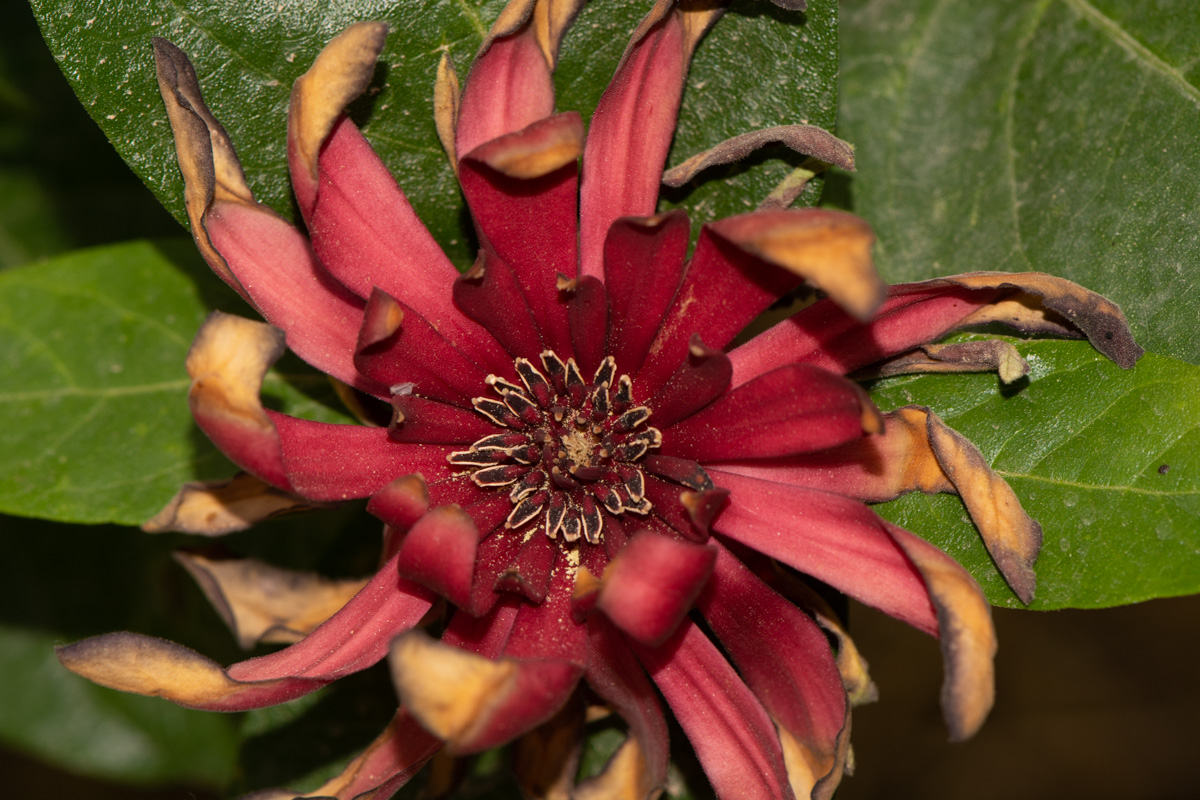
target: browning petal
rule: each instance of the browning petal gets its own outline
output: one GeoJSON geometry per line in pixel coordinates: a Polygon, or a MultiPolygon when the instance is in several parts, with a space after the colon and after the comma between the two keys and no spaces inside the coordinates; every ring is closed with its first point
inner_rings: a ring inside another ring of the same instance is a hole
{"type": "Polygon", "coordinates": [[[1118,306],[1106,298],[1068,280],[1037,272],[1022,273],[976,272],[922,282],[929,285],[954,285],[972,289],[989,288],[1012,289],[1012,296],[980,309],[962,322],[962,326],[1001,322],[1025,333],[1048,333],[1061,336],[1081,332],[1087,337],[1094,347],[1123,368],[1131,368],[1145,351],[1134,341],[1126,319],[1118,306]]]}
{"type": "Polygon", "coordinates": [[[570,800],[573,780],[577,770],[581,753],[585,709],[580,694],[576,694],[554,717],[517,740],[513,749],[513,769],[524,795],[535,800],[570,800]]]}
{"type": "Polygon", "coordinates": [[[186,483],[161,511],[142,525],[142,530],[150,533],[179,532],[211,536],[218,536],[247,529],[258,522],[281,515],[325,507],[276,488],[249,473],[240,473],[229,480],[221,481],[186,483]]]}
{"type": "Polygon", "coordinates": [[[837,738],[836,752],[827,755],[816,752],[802,742],[776,720],[776,728],[779,735],[790,785],[797,799],[828,800],[833,796],[845,772],[849,753],[850,723],[850,709],[847,705],[845,723],[837,738]]]}
{"type": "Polygon", "coordinates": [[[636,737],[629,735],[599,774],[580,783],[572,794],[572,800],[649,800],[660,795],[663,788],[655,783],[648,769],[644,751],[636,737]]]}
{"type": "Polygon", "coordinates": [[[457,175],[458,161],[456,149],[456,134],[461,106],[461,86],[452,61],[448,52],[443,52],[438,64],[434,88],[434,116],[437,133],[453,169],[457,175]]]}
{"type": "Polygon", "coordinates": [[[519,131],[496,138],[476,148],[464,157],[483,163],[506,176],[522,179],[532,179],[541,177],[577,160],[583,151],[584,131],[581,117],[575,112],[567,112],[540,120],[519,131]]]}
{"type": "Polygon", "coordinates": [[[174,136],[178,163],[185,182],[185,205],[194,238],[203,256],[223,280],[246,296],[237,279],[210,241],[203,224],[203,217],[216,198],[254,205],[253,196],[246,182],[238,159],[226,132],[204,103],[194,68],[183,51],[167,40],[155,37],[153,41],[157,79],[174,136]]]}
{"type": "Polygon", "coordinates": [[[832,300],[857,319],[867,321],[885,297],[887,289],[876,273],[871,255],[875,236],[867,223],[851,214],[827,210],[803,209],[755,212],[710,223],[708,228],[732,244],[769,262],[801,276],[830,296],[832,300]]]}
{"type": "Polygon", "coordinates": [[[726,140],[711,148],[693,156],[663,174],[663,183],[671,187],[682,186],[703,170],[710,167],[735,162],[768,145],[781,144],[796,152],[851,171],[855,170],[853,147],[819,127],[810,125],[787,125],[768,128],[739,135],[726,140]]]}
{"type": "Polygon", "coordinates": [[[350,26],[326,45],[307,72],[294,83],[291,97],[289,115],[289,138],[302,162],[307,168],[313,181],[317,181],[317,157],[319,149],[347,105],[365,91],[374,73],[376,61],[386,41],[389,26],[382,22],[361,22],[350,26]]]}
{"type": "Polygon", "coordinates": [[[984,722],[994,702],[994,657],[997,646],[989,605],[975,580],[949,556],[915,536],[886,522],[889,534],[922,574],[937,613],[945,673],[941,694],[943,714],[952,740],[959,741],[971,737],[984,722]]]}
{"type": "Polygon", "coordinates": [[[1011,383],[1028,374],[1030,367],[1012,344],[999,340],[985,340],[948,344],[927,344],[861,371],[852,376],[856,380],[914,373],[997,372],[1002,382],[1011,383]]]}
{"type": "Polygon", "coordinates": [[[367,579],[334,580],[312,573],[282,569],[257,560],[212,557],[199,553],[182,551],[174,556],[190,573],[235,635],[241,647],[249,649],[259,642],[290,643],[297,642],[334,614],[367,583],[367,579]]]}

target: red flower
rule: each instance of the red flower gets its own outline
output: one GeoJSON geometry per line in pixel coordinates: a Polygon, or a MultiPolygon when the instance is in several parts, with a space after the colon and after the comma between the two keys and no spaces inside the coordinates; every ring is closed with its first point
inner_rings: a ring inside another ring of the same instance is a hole
{"type": "MultiPolygon", "coordinates": [[[[342,109],[367,86],[387,31],[383,24],[359,23],[335,39],[294,87],[289,125],[290,174],[309,238],[252,199],[224,130],[204,106],[192,66],[174,45],[156,40],[159,79],[173,124],[195,238],[213,269],[260,311],[272,326],[215,313],[200,331],[188,359],[192,411],[201,428],[249,475],[220,486],[188,486],[154,524],[215,534],[299,505],[363,498],[386,526],[384,566],[367,584],[306,586],[270,604],[276,574],[238,562],[186,560],[248,645],[268,631],[298,643],[225,669],[179,645],[126,632],[98,637],[59,650],[66,666],[103,684],[214,710],[242,710],[287,701],[390,655],[402,709],[379,741],[319,794],[394,791],[442,745],[466,754],[508,742],[553,718],[583,682],[628,722],[630,738],[588,792],[648,797],[664,783],[669,748],[659,692],[683,727],[718,794],[731,797],[830,796],[842,775],[852,694],[871,691],[851,644],[794,577],[799,571],[942,639],[946,663],[943,709],[953,737],[971,736],[991,708],[994,637],[986,602],[972,578],[943,552],[874,515],[864,504],[915,490],[960,492],[998,564],[1023,599],[1032,598],[1040,530],[972,446],[923,408],[880,415],[848,372],[993,368],[1020,373],[1020,357],[1002,344],[926,345],[960,327],[999,321],[1023,330],[1085,336],[1127,367],[1138,355],[1119,310],[1102,298],[1049,276],[978,273],[884,290],[870,265],[870,229],[847,213],[777,207],[705,225],[688,259],[689,222],[684,212],[654,213],[691,50],[718,14],[661,1],[639,27],[585,134],[578,113],[555,114],[551,74],[558,42],[575,12],[513,0],[484,42],[461,97],[444,61],[437,88],[438,121],[483,244],[476,266],[460,277],[422,225],[387,170],[342,109]],[[257,397],[263,375],[286,344],[312,365],[393,409],[387,427],[321,424],[266,410],[257,397]],[[806,279],[829,295],[743,346],[730,345],[751,320],[806,279]],[[441,597],[450,602],[440,642],[419,627],[441,597]],[[820,628],[813,613],[841,642],[837,660],[820,628]]],[[[766,139],[787,139],[827,160],[848,160],[849,149],[823,131],[799,126],[734,140],[684,168],[684,176],[766,139]]]]}

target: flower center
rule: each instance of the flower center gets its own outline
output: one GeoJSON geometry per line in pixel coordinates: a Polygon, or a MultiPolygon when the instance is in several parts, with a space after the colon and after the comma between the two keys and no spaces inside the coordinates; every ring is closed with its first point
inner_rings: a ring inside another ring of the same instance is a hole
{"type": "Polygon", "coordinates": [[[644,496],[645,476],[636,463],[651,449],[661,446],[661,431],[645,424],[652,413],[647,406],[634,406],[631,379],[626,375],[617,376],[614,358],[606,356],[589,385],[584,380],[573,358],[562,361],[552,350],[540,353],[541,371],[528,359],[518,358],[514,363],[521,386],[491,374],[486,380],[498,397],[475,397],[472,402],[478,412],[508,431],[483,437],[464,451],[452,452],[447,459],[454,465],[471,468],[471,479],[481,487],[508,487],[513,508],[505,524],[510,530],[536,524],[553,540],[561,532],[565,540],[572,543],[581,537],[591,544],[599,544],[604,521],[600,508],[613,515],[649,513],[652,504],[644,496]]]}

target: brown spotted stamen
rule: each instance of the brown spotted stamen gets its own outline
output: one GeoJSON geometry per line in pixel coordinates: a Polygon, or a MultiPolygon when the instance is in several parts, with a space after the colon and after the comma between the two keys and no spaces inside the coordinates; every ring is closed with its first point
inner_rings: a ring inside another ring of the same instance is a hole
{"type": "Polygon", "coordinates": [[[552,350],[541,353],[542,370],[523,357],[515,360],[515,371],[520,384],[492,375],[486,380],[498,397],[477,397],[472,402],[478,412],[507,431],[483,437],[465,450],[449,454],[450,464],[471,469],[470,477],[480,488],[508,488],[513,507],[505,526],[513,530],[536,524],[552,540],[561,533],[568,543],[582,538],[593,544],[600,543],[603,524],[601,509],[615,516],[628,512],[645,516],[652,507],[645,495],[645,475],[635,462],[662,443],[661,431],[646,424],[652,410],[633,404],[632,383],[627,375],[617,376],[614,358],[605,358],[589,384],[584,380],[573,358],[562,361],[552,350]]]}

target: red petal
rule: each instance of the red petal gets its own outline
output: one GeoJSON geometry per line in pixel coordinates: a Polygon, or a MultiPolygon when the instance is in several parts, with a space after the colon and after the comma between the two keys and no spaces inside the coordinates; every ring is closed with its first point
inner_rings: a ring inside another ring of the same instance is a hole
{"type": "MultiPolygon", "coordinates": [[[[404,709],[400,709],[388,727],[362,754],[349,763],[337,777],[311,792],[310,796],[333,797],[339,800],[367,800],[388,798],[407,783],[444,744],[424,730],[404,709]]],[[[254,793],[265,800],[276,800],[275,795],[254,793]]],[[[278,799],[295,797],[293,792],[281,793],[278,799]]]]}
{"type": "Polygon", "coordinates": [[[715,568],[696,604],[749,686],[776,721],[830,762],[831,770],[840,732],[846,722],[847,706],[846,693],[828,641],[813,620],[756,578],[753,573],[725,548],[714,541],[717,552],[715,568]]]}
{"type": "Polygon", "coordinates": [[[863,433],[864,403],[870,404],[859,388],[844,378],[808,365],[788,365],[779,368],[733,390],[702,410],[664,431],[661,453],[702,462],[725,459],[766,458],[824,449],[861,437],[863,433]]]}
{"type": "Polygon", "coordinates": [[[463,93],[457,128],[456,151],[465,155],[484,143],[503,135],[517,131],[553,113],[554,91],[550,67],[536,39],[533,24],[524,24],[513,33],[486,41],[473,63],[463,93]]]}
{"type": "Polygon", "coordinates": [[[288,346],[308,363],[343,382],[377,395],[385,394],[382,387],[359,375],[353,364],[353,354],[363,310],[363,302],[330,276],[315,258],[304,236],[270,211],[236,203],[218,202],[213,204],[205,218],[205,226],[211,240],[267,321],[286,332],[288,346]]]}
{"type": "Polygon", "coordinates": [[[574,581],[574,569],[570,568],[561,550],[558,567],[551,575],[551,583],[545,602],[538,604],[522,603],[510,637],[504,649],[504,656],[522,659],[552,659],[576,665],[582,670],[588,663],[587,633],[585,628],[571,621],[570,603],[574,581]]]}
{"type": "Polygon", "coordinates": [[[710,548],[647,532],[634,536],[609,565],[603,576],[603,585],[595,606],[602,611],[626,634],[645,644],[653,646],[661,643],[674,631],[689,610],[711,573],[716,553],[710,548]]]}
{"type": "Polygon", "coordinates": [[[576,279],[568,303],[568,318],[576,360],[584,374],[593,374],[607,354],[607,341],[609,330],[609,310],[607,294],[604,283],[590,276],[576,279]]]}
{"type": "Polygon", "coordinates": [[[562,136],[572,132],[582,140],[582,122],[577,112],[552,116],[518,132],[486,143],[466,155],[460,162],[460,181],[480,234],[481,241],[512,267],[547,345],[565,358],[571,355],[565,304],[560,300],[555,278],[560,274],[573,279],[577,266],[577,164],[573,161],[539,177],[524,178],[510,177],[488,166],[491,150],[535,143],[549,136],[562,136]]]}
{"type": "Polygon", "coordinates": [[[545,601],[550,585],[551,570],[559,550],[558,543],[539,532],[535,532],[528,540],[521,543],[518,551],[512,562],[499,576],[494,582],[495,590],[513,592],[523,596],[536,605],[545,601]]]}
{"type": "Polygon", "coordinates": [[[296,492],[308,498],[323,501],[335,501],[369,496],[385,486],[398,476],[419,472],[430,482],[449,476],[449,466],[445,459],[452,447],[397,443],[389,439],[387,429],[315,422],[267,411],[279,432],[287,474],[296,492]]]}
{"type": "Polygon", "coordinates": [[[742,800],[793,798],[785,768],[781,746],[772,721],[747,686],[695,624],[686,619],[669,641],[654,649],[633,642],[633,648],[662,693],[688,737],[717,795],[742,800]]]}
{"type": "Polygon", "coordinates": [[[690,338],[695,333],[711,348],[722,350],[760,313],[765,310],[777,299],[800,284],[801,278],[761,259],[721,238],[706,226],[702,230],[682,284],[638,376],[644,391],[656,391],[675,370],[687,355],[690,338]]]}
{"type": "Polygon", "coordinates": [[[918,570],[887,533],[883,522],[863,504],[842,496],[737,475],[709,467],[709,473],[717,485],[731,491],[729,504],[714,524],[719,533],[804,572],[857,599],[935,636],[939,627],[928,592],[918,570]]]}
{"type": "Polygon", "coordinates": [[[645,754],[651,784],[657,786],[665,781],[669,755],[669,747],[667,727],[657,695],[641,666],[622,638],[603,617],[597,616],[588,621],[590,660],[585,675],[589,686],[628,722],[631,734],[641,745],[645,754]]]}
{"type": "Polygon", "coordinates": [[[394,421],[390,429],[390,438],[395,442],[417,442],[430,444],[467,446],[483,437],[501,431],[496,425],[472,409],[415,396],[396,395],[393,399],[394,421]]]}
{"type": "Polygon", "coordinates": [[[453,614],[442,637],[442,642],[488,658],[498,658],[508,640],[519,609],[522,603],[518,599],[509,597],[503,599],[486,614],[477,617],[461,612],[453,614]]]}
{"type": "Polygon", "coordinates": [[[442,506],[433,509],[418,520],[404,538],[399,550],[397,566],[400,575],[441,595],[460,607],[467,607],[470,602],[479,532],[470,516],[461,509],[453,506],[442,506]]]}
{"type": "Polygon", "coordinates": [[[673,133],[690,54],[681,16],[668,10],[666,16],[630,44],[617,71],[600,100],[590,122],[584,161],[584,176],[582,184],[580,242],[582,274],[600,277],[604,268],[602,252],[609,228],[619,217],[653,215],[656,206],[662,174],[673,133]]]}
{"type": "Polygon", "coordinates": [[[231,678],[241,681],[261,681],[287,677],[302,677],[326,681],[367,668],[385,657],[391,637],[415,626],[432,606],[434,596],[425,589],[402,579],[396,572],[397,558],[393,557],[342,609],[298,643],[271,654],[234,664],[226,670],[231,678]]]}
{"type": "Polygon", "coordinates": [[[421,474],[404,475],[394,480],[374,494],[367,506],[368,511],[383,520],[399,534],[407,532],[430,508],[428,488],[421,474]]]}
{"type": "Polygon", "coordinates": [[[688,356],[659,392],[647,403],[654,410],[653,424],[661,429],[665,428],[695,413],[723,395],[730,386],[732,369],[728,356],[721,352],[706,347],[697,336],[693,335],[688,356]]]}
{"type": "Polygon", "coordinates": [[[457,279],[453,287],[454,301],[464,314],[484,327],[511,356],[533,358],[544,348],[538,325],[518,279],[512,268],[501,258],[485,250],[480,252],[479,257],[472,269],[457,279]]]}
{"type": "Polygon", "coordinates": [[[690,234],[690,226],[686,213],[680,209],[653,217],[617,219],[609,228],[604,243],[604,279],[611,307],[611,325],[609,331],[609,351],[614,357],[620,371],[634,376],[640,369],[682,282],[690,234]]]}
{"type": "Polygon", "coordinates": [[[936,340],[955,328],[959,322],[1000,294],[999,290],[971,291],[954,287],[922,288],[914,292],[910,286],[890,286],[889,297],[879,308],[869,324],[861,324],[828,299],[819,301],[732,351],[730,357],[734,365],[734,385],[738,385],[785,363],[797,362],[814,364],[841,374],[846,374],[924,343],[936,340]]]}
{"type": "Polygon", "coordinates": [[[368,301],[354,359],[355,367],[376,382],[389,387],[411,384],[411,390],[424,397],[464,405],[485,386],[487,371],[449,341],[427,320],[408,305],[395,299],[380,289],[375,289],[368,301]]]}

